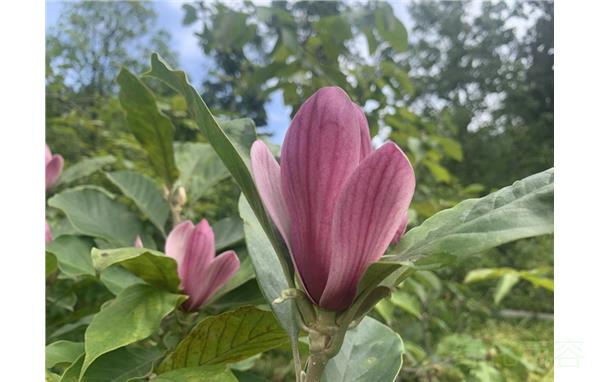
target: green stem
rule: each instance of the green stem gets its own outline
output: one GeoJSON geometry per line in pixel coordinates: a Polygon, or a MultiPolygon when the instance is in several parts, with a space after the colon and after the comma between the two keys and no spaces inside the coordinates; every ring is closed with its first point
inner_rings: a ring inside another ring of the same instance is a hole
{"type": "Polygon", "coordinates": [[[317,353],[315,354],[311,354],[308,359],[307,371],[303,382],[320,382],[326,366],[328,359],[326,355],[322,353],[317,353]]]}

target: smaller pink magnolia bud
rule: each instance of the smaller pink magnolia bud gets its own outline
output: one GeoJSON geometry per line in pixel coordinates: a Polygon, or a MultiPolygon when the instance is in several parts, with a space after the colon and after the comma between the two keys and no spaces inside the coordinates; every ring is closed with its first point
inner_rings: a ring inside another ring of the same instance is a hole
{"type": "Polygon", "coordinates": [[[45,243],[47,244],[53,240],[53,237],[51,229],[47,221],[46,220],[45,227],[45,243]]]}
{"type": "Polygon", "coordinates": [[[187,311],[198,310],[219,289],[236,273],[240,266],[239,260],[235,252],[230,250],[215,257],[215,240],[213,232],[207,221],[203,220],[195,226],[191,221],[187,220],[177,225],[170,233],[167,238],[165,248],[166,255],[175,259],[178,265],[178,273],[181,280],[181,287],[189,297],[183,306],[187,311]]]}
{"type": "Polygon", "coordinates": [[[180,186],[176,189],[175,202],[178,206],[184,206],[187,201],[186,192],[184,187],[180,186]]]}
{"type": "Polygon", "coordinates": [[[135,240],[134,243],[134,247],[139,248],[143,248],[144,246],[142,241],[139,235],[137,235],[135,240]]]}
{"type": "Polygon", "coordinates": [[[45,158],[46,189],[47,190],[51,188],[57,181],[61,173],[64,163],[63,157],[57,154],[53,155],[48,145],[46,145],[45,158]]]}

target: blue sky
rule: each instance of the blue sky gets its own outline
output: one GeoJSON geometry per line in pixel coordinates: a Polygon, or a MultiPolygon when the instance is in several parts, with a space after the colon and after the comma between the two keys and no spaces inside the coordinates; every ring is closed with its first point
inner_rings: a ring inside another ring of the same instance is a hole
{"type": "MultiPolygon", "coordinates": [[[[194,33],[199,30],[199,25],[186,26],[182,25],[183,16],[182,1],[153,1],[153,6],[158,15],[158,22],[157,26],[170,32],[173,51],[178,53],[180,66],[188,75],[197,87],[210,68],[211,62],[202,52],[194,33]]],[[[291,107],[284,106],[282,92],[280,91],[273,94],[266,107],[268,119],[266,130],[274,133],[271,139],[276,143],[281,143],[290,121],[291,107]]],[[[62,5],[62,1],[46,1],[46,31],[52,28],[58,21],[62,5]]],[[[396,15],[403,21],[410,31],[411,21],[406,10],[407,1],[394,0],[389,2],[393,7],[396,15]]],[[[270,1],[256,1],[262,4],[268,5],[270,1]]]]}

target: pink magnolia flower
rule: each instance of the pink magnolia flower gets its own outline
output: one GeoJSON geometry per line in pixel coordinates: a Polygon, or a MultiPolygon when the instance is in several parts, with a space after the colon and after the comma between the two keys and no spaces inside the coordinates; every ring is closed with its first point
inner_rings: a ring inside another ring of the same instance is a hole
{"type": "Polygon", "coordinates": [[[48,145],[46,144],[45,158],[46,188],[47,191],[50,188],[55,184],[59,177],[63,167],[64,163],[63,157],[57,154],[53,155],[48,145]]]}
{"type": "Polygon", "coordinates": [[[45,227],[45,242],[46,244],[52,241],[53,239],[53,237],[51,229],[49,225],[46,220],[45,227]]]}
{"type": "Polygon", "coordinates": [[[414,192],[415,178],[411,164],[400,148],[390,141],[376,150],[372,149],[366,117],[360,108],[352,102],[344,91],[337,87],[325,87],[316,92],[301,107],[292,121],[284,140],[281,152],[281,168],[263,142],[257,141],[253,144],[251,154],[253,175],[261,198],[270,216],[284,238],[303,286],[313,302],[326,309],[338,311],[346,309],[354,299],[359,281],[369,265],[381,257],[394,237],[403,235],[407,222],[407,211],[414,192]]]}
{"type": "Polygon", "coordinates": [[[144,246],[142,241],[139,235],[137,235],[134,242],[134,247],[137,248],[143,248],[144,246]]]}
{"type": "Polygon", "coordinates": [[[185,221],[177,225],[170,233],[167,238],[165,248],[166,255],[175,259],[178,265],[178,273],[181,280],[181,287],[189,297],[185,304],[185,308],[189,311],[197,309],[204,303],[236,273],[240,266],[239,260],[235,252],[230,250],[215,257],[215,241],[213,232],[207,221],[203,220],[195,226],[191,221],[185,221]]]}

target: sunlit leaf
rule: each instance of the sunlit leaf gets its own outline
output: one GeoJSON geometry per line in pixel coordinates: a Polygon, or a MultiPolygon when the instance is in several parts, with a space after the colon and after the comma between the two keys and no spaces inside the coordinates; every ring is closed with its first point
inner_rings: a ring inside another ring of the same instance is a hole
{"type": "Polygon", "coordinates": [[[409,260],[414,261],[435,255],[462,257],[481,252],[508,242],[524,238],[553,233],[553,203],[554,197],[553,168],[524,179],[482,198],[465,200],[454,207],[440,212],[427,219],[423,224],[409,231],[401,240],[393,258],[399,261],[409,260]]]}
{"type": "Polygon", "coordinates": [[[175,165],[173,150],[173,140],[175,129],[169,118],[159,111],[154,95],[138,78],[126,69],[122,68],[117,78],[120,87],[119,98],[122,106],[126,113],[127,121],[134,135],[146,152],[148,156],[149,163],[161,179],[169,186],[173,185],[178,176],[178,171],[175,165]]]}
{"type": "Polygon", "coordinates": [[[47,345],[45,351],[45,367],[48,369],[60,364],[70,364],[77,360],[84,352],[84,343],[78,342],[60,340],[47,345]]]}
{"type": "Polygon", "coordinates": [[[146,249],[129,247],[130,248],[108,249],[101,249],[93,248],[91,252],[91,257],[95,268],[101,272],[108,268],[117,264],[128,270],[128,271],[150,284],[175,293],[179,291],[180,281],[177,272],[177,262],[172,258],[167,256],[160,252],[146,249]]]}
{"type": "Polygon", "coordinates": [[[120,246],[127,246],[133,244],[136,236],[142,232],[142,226],[136,215],[125,206],[109,198],[104,192],[95,189],[83,188],[63,191],[48,200],[48,205],[61,210],[67,217],[72,225],[81,233],[89,236],[101,238],[113,244],[120,246]]]}
{"type": "Polygon", "coordinates": [[[148,285],[137,284],[125,289],[113,300],[106,304],[93,318],[85,333],[85,357],[80,375],[85,375],[87,368],[99,357],[104,354],[148,337],[158,330],[160,323],[164,317],[176,308],[183,300],[183,296],[166,292],[148,285]]]}

